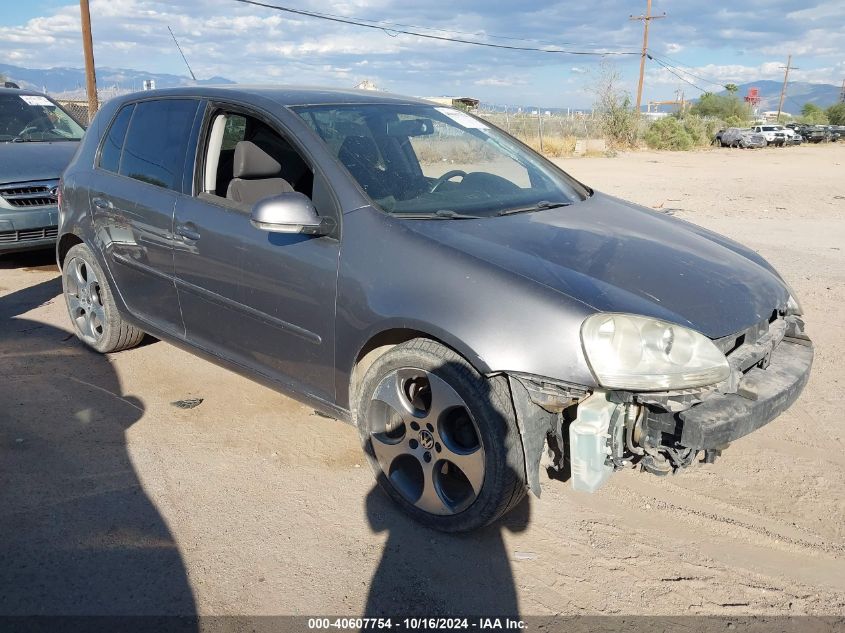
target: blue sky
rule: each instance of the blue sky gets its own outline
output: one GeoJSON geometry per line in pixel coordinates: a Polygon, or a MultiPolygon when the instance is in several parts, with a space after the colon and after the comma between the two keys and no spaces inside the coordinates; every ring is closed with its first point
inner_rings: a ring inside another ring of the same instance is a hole
{"type": "MultiPolygon", "coordinates": [[[[499,50],[430,40],[379,30],[358,28],[222,0],[90,0],[97,65],[185,75],[185,68],[167,33],[168,24],[175,31],[198,77],[222,76],[241,82],[299,83],[350,86],[367,79],[390,91],[423,96],[463,94],[502,104],[535,104],[547,107],[588,107],[593,99],[590,90],[601,59],[607,59],[621,71],[625,88],[635,92],[639,56],[578,56],[499,50]]],[[[654,13],[666,12],[668,18],[652,22],[650,50],[672,66],[681,79],[657,63],[649,62],[644,99],[669,99],[681,88],[689,99],[705,89],[718,90],[721,83],[781,78],[787,53],[794,55],[794,80],[840,84],[845,74],[845,3],[841,0],[814,2],[775,0],[720,3],[685,0],[654,0],[654,13]]],[[[353,0],[344,2],[307,0],[268,0],[272,3],[364,20],[379,20],[441,30],[428,32],[448,36],[460,30],[465,38],[487,42],[596,51],[637,52],[642,40],[641,24],[627,18],[645,10],[645,1],[597,0],[590,2],[527,2],[496,0],[432,1],[415,4],[402,0],[353,0]]],[[[0,62],[29,67],[82,66],[78,2],[54,0],[2,1],[0,62]]]]}

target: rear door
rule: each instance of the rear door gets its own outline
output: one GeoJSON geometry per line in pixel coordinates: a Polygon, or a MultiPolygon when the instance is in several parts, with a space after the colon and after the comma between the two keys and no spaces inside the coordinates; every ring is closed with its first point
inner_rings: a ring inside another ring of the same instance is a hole
{"type": "Polygon", "coordinates": [[[92,182],[90,200],[95,229],[119,293],[129,310],[137,317],[172,334],[185,336],[174,280],[173,243],[174,239],[173,220],[176,201],[182,189],[185,158],[199,102],[193,98],[149,100],[127,104],[114,117],[100,148],[92,182]]]}
{"type": "Polygon", "coordinates": [[[292,389],[329,402],[334,402],[334,316],[339,245],[338,235],[317,237],[271,233],[256,228],[250,224],[250,209],[226,199],[227,185],[233,174],[229,156],[238,140],[250,140],[282,164],[281,176],[296,190],[311,197],[319,214],[341,217],[326,181],[268,114],[255,112],[242,105],[219,103],[209,106],[198,145],[194,195],[183,195],[176,206],[175,229],[178,235],[174,248],[177,289],[189,340],[200,347],[268,377],[292,389]],[[214,128],[225,130],[221,138],[214,128]]]}

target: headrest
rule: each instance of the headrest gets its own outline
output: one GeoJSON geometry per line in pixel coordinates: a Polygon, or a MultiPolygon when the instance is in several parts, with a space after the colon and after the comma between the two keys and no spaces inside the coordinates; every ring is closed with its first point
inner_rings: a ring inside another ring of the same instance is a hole
{"type": "Polygon", "coordinates": [[[234,155],[233,178],[265,178],[279,175],[282,166],[267,153],[250,141],[241,141],[236,144],[234,155]]]}

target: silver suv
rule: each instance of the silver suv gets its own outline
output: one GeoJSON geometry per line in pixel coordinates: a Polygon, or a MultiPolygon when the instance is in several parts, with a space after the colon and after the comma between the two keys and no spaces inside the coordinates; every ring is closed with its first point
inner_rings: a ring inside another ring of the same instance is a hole
{"type": "Polygon", "coordinates": [[[52,247],[56,243],[58,221],[57,194],[60,175],[72,158],[84,133],[84,129],[60,106],[44,94],[11,88],[0,88],[0,253],[52,247]]]}

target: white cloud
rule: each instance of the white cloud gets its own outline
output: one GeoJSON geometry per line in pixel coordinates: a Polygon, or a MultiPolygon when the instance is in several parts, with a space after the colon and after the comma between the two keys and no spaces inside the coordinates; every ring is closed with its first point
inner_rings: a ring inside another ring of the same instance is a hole
{"type": "MultiPolygon", "coordinates": [[[[187,74],[166,27],[172,27],[198,77],[224,76],[237,81],[351,85],[368,78],[386,89],[413,94],[439,94],[459,91],[465,85],[483,99],[514,103],[522,99],[554,105],[581,106],[580,88],[599,59],[475,47],[344,25],[223,0],[90,0],[97,66],[187,74]]],[[[797,58],[796,80],[841,82],[840,65],[845,51],[844,4],[841,0],[810,2],[793,0],[747,0],[743,7],[702,11],[693,4],[658,0],[655,11],[668,10],[671,18],[653,23],[652,48],[670,55],[682,54],[696,71],[722,82],[777,77],[782,71],[770,66],[791,50],[797,58]],[[702,63],[702,49],[713,59],[735,54],[741,46],[744,65],[702,63]],[[762,8],[768,7],[765,19],[759,19],[762,8]]],[[[378,19],[445,30],[419,31],[448,36],[448,30],[470,33],[490,43],[588,50],[616,50],[636,53],[629,57],[614,57],[630,89],[634,89],[642,25],[628,21],[629,3],[622,0],[598,0],[594,3],[565,3],[542,0],[532,3],[467,0],[459,4],[438,0],[415,4],[391,0],[297,0],[296,7],[350,17],[378,19]],[[495,38],[486,33],[528,38],[535,42],[495,38]]],[[[66,5],[22,25],[5,24],[0,42],[0,61],[32,67],[83,66],[78,2],[66,0],[66,5]]],[[[651,63],[648,78],[655,91],[665,90],[668,97],[681,80],[651,63]]]]}

